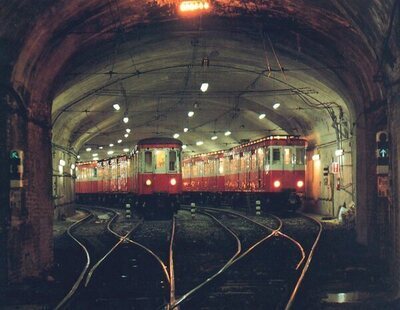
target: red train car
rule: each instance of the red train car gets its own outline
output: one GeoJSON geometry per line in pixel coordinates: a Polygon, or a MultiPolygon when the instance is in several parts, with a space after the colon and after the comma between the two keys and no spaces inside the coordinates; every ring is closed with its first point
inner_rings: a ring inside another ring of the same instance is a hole
{"type": "Polygon", "coordinates": [[[129,201],[141,212],[147,216],[153,216],[158,213],[169,215],[178,208],[178,197],[182,191],[181,157],[182,145],[181,141],[170,138],[150,138],[139,141],[130,156],[121,156],[96,162],[82,163],[77,164],[76,194],[79,202],[105,202],[109,204],[122,204],[129,201]]]}
{"type": "Polygon", "coordinates": [[[214,193],[218,192],[230,198],[237,197],[238,203],[243,203],[244,196],[252,193],[251,197],[262,200],[264,204],[288,204],[287,207],[298,208],[300,203],[300,197],[304,194],[305,176],[305,155],[306,141],[297,136],[271,136],[250,142],[225,151],[203,154],[188,158],[183,161],[183,191],[197,197],[202,196],[202,199],[216,199],[209,197],[209,193],[214,193]]]}

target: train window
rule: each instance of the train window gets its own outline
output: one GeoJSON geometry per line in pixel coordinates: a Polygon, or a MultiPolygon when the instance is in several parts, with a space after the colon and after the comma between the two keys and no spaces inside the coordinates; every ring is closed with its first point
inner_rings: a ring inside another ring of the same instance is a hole
{"type": "Polygon", "coordinates": [[[157,150],[155,153],[155,157],[156,165],[155,167],[157,170],[162,169],[165,167],[165,151],[163,150],[157,150]]]}
{"type": "Polygon", "coordinates": [[[292,162],[292,158],[291,153],[292,155],[292,150],[289,148],[284,148],[284,164],[287,165],[291,164],[292,162]]]}
{"type": "Polygon", "coordinates": [[[272,164],[279,164],[280,160],[280,148],[273,148],[272,153],[272,164]]]}
{"type": "Polygon", "coordinates": [[[175,171],[176,169],[176,162],[177,160],[176,151],[170,151],[169,154],[169,171],[175,171]]]}
{"type": "Polygon", "coordinates": [[[305,149],[303,148],[296,148],[296,164],[299,165],[304,165],[305,153],[305,149]]]}
{"type": "Polygon", "coordinates": [[[152,172],[152,152],[150,151],[145,151],[145,167],[144,172],[152,172]]]}

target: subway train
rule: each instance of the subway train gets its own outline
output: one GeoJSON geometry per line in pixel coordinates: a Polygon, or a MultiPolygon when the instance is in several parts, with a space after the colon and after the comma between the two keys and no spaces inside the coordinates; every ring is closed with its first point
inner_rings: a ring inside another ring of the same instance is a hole
{"type": "Polygon", "coordinates": [[[129,156],[120,156],[103,160],[77,163],[75,189],[77,201],[81,203],[101,203],[121,205],[125,203],[130,203],[132,208],[143,214],[145,218],[152,218],[162,216],[170,217],[177,210],[182,188],[181,160],[182,142],[171,138],[149,138],[140,140],[129,156]]]}
{"type": "Polygon", "coordinates": [[[171,216],[178,208],[180,203],[189,203],[193,202],[218,205],[226,203],[236,207],[249,206],[259,199],[263,207],[295,210],[301,206],[301,198],[304,194],[305,178],[305,156],[306,140],[296,136],[270,136],[229,149],[188,157],[182,160],[182,143],[178,140],[170,138],[152,138],[140,140],[130,155],[77,164],[76,194],[78,202],[93,203],[121,204],[128,202],[146,217],[161,215],[171,216]]]}
{"type": "Polygon", "coordinates": [[[270,136],[237,146],[228,150],[197,155],[184,159],[182,165],[183,196],[185,201],[197,201],[208,204],[212,203],[219,204],[226,202],[234,206],[245,206],[254,205],[258,199],[262,206],[273,209],[297,210],[301,205],[301,200],[304,195],[305,179],[305,160],[306,140],[296,136],[270,136]]]}

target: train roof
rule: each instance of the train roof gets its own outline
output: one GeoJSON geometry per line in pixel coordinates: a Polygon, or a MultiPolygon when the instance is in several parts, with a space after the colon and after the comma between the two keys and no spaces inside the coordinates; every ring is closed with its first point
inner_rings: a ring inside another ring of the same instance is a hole
{"type": "Polygon", "coordinates": [[[198,154],[191,156],[185,158],[185,160],[194,159],[194,160],[203,158],[201,157],[220,156],[224,154],[224,153],[246,151],[251,150],[254,146],[258,147],[260,146],[271,145],[271,142],[278,143],[275,145],[283,145],[286,143],[289,145],[306,144],[306,140],[300,136],[296,135],[271,135],[265,137],[241,144],[232,148],[213,152],[198,154]]]}
{"type": "Polygon", "coordinates": [[[155,137],[153,138],[148,138],[142,139],[137,142],[137,146],[148,145],[160,145],[167,144],[165,145],[173,144],[181,146],[183,143],[179,140],[173,138],[163,137],[155,137]]]}

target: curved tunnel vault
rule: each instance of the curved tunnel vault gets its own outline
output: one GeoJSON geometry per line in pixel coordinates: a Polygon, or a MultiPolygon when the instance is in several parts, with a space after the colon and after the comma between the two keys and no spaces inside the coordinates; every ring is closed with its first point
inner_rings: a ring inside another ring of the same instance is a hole
{"type": "Polygon", "coordinates": [[[51,243],[42,240],[51,240],[51,226],[43,230],[35,228],[42,218],[52,217],[53,205],[67,205],[74,199],[72,172],[69,168],[79,154],[84,161],[93,158],[85,149],[89,147],[102,157],[106,157],[109,144],[113,144],[116,153],[133,146],[138,139],[156,135],[171,136],[178,132],[189,154],[228,148],[238,143],[270,134],[298,134],[306,137],[309,142],[308,155],[307,205],[315,211],[336,216],[340,205],[356,202],[357,208],[357,230],[359,241],[371,245],[381,242],[372,237],[376,231],[374,197],[376,193],[375,183],[368,178],[374,174],[374,136],[377,130],[386,129],[386,96],[393,91],[382,83],[383,65],[380,38],[391,35],[390,26],[396,1],[371,3],[366,9],[356,3],[343,5],[333,1],[318,2],[310,1],[212,1],[213,10],[207,15],[184,18],[177,13],[176,1],[115,1],[91,0],[77,6],[75,1],[61,1],[51,4],[44,0],[38,2],[35,12],[26,0],[18,4],[34,15],[28,20],[25,15],[18,24],[11,22],[18,17],[11,4],[4,9],[0,22],[9,27],[13,26],[18,40],[9,34],[1,33],[7,42],[14,42],[16,50],[10,53],[8,82],[20,94],[27,106],[27,135],[27,145],[9,142],[6,149],[23,147],[26,153],[26,175],[29,185],[46,178],[44,187],[27,187],[27,214],[24,221],[33,227],[34,235],[41,235],[36,242],[46,244],[46,249],[38,250],[39,246],[27,250],[36,262],[34,269],[26,271],[15,270],[14,279],[37,274],[51,264],[51,243]],[[325,185],[322,170],[334,161],[339,161],[342,168],[340,179],[334,178],[325,185]],[[50,158],[52,149],[53,171],[41,162],[39,158],[50,158]],[[57,167],[60,159],[67,160],[67,168],[60,174],[57,167]],[[206,79],[210,89],[204,94],[198,88],[206,79]],[[339,159],[334,155],[337,148],[343,149],[346,155],[339,159]],[[192,109],[196,115],[189,119],[186,113],[192,109]],[[321,160],[317,162],[310,158],[319,153],[321,160]],[[124,115],[130,117],[127,125],[121,121],[124,115]],[[208,141],[200,147],[195,145],[198,140],[208,141]],[[120,112],[113,109],[114,102],[121,106],[120,112]],[[128,137],[123,137],[128,127],[132,130],[128,137]],[[228,137],[222,135],[227,129],[233,133],[228,137]],[[219,136],[218,141],[209,140],[215,134],[219,136]],[[275,102],[281,103],[278,109],[272,108],[275,102]],[[259,113],[266,113],[265,119],[259,119],[259,113]],[[52,148],[48,139],[52,129],[52,148]],[[44,174],[34,173],[40,166],[44,174]],[[52,187],[49,179],[53,174],[52,187]],[[44,201],[39,208],[38,201],[44,201]]]}

